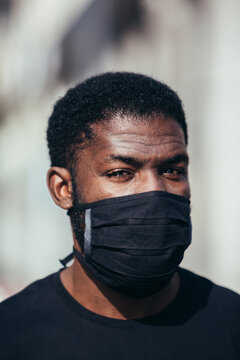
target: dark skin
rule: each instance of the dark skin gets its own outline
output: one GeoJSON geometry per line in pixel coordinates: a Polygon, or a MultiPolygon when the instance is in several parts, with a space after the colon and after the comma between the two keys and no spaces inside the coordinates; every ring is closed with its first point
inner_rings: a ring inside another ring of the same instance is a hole
{"type": "MultiPolygon", "coordinates": [[[[77,192],[80,196],[83,203],[87,203],[108,198],[158,190],[172,193],[190,198],[190,190],[188,178],[188,158],[183,130],[175,120],[164,116],[155,116],[151,120],[138,122],[130,118],[114,118],[108,124],[103,122],[92,125],[94,136],[78,154],[76,170],[76,180],[77,192]]],[[[61,281],[72,297],[89,310],[103,316],[118,319],[136,319],[153,315],[161,311],[173,302],[179,290],[179,278],[177,272],[167,286],[157,293],[142,299],[135,299],[129,298],[113,290],[101,283],[80,265],[78,261],[74,260],[73,264],[61,272],[61,281]]],[[[47,181],[49,190],[56,204],[64,209],[69,209],[72,205],[72,188],[70,172],[64,168],[53,167],[48,170],[47,181]]],[[[80,251],[80,247],[73,234],[75,247],[80,251]]]]}

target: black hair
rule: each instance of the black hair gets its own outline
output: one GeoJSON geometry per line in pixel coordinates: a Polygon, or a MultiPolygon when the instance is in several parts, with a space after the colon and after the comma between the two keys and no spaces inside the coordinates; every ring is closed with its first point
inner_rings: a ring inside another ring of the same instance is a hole
{"type": "Polygon", "coordinates": [[[141,120],[148,119],[155,115],[164,115],[175,119],[183,130],[186,144],[188,143],[187,126],[184,111],[181,101],[176,93],[166,85],[147,76],[135,73],[123,72],[108,72],[90,78],[71,89],[56,103],[48,122],[47,137],[51,166],[57,166],[71,169],[76,152],[79,148],[78,144],[84,144],[85,139],[91,139],[92,135],[90,125],[100,121],[108,121],[117,115],[123,116],[127,116],[141,120]]]}

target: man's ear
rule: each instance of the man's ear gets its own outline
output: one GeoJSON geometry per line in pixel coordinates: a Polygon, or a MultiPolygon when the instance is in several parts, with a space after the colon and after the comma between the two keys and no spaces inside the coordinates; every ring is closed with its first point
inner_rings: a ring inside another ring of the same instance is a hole
{"type": "Polygon", "coordinates": [[[46,179],[49,191],[55,203],[62,208],[67,210],[67,209],[71,208],[73,203],[72,198],[72,186],[71,175],[69,171],[65,168],[57,167],[51,167],[48,171],[46,179]]]}

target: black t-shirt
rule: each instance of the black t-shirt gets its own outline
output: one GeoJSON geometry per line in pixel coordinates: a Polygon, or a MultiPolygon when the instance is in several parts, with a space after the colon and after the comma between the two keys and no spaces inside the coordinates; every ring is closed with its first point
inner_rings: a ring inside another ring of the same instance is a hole
{"type": "Polygon", "coordinates": [[[72,298],[63,286],[58,272],[32,284],[18,294],[6,300],[0,304],[0,359],[49,360],[61,359],[98,360],[108,360],[129,359],[134,360],[149,359],[174,360],[179,359],[190,360],[227,360],[240,359],[240,296],[229,290],[218,286],[209,281],[186,270],[180,269],[180,290],[174,302],[159,314],[138,320],[120,320],[107,318],[88,311],[72,298]]]}

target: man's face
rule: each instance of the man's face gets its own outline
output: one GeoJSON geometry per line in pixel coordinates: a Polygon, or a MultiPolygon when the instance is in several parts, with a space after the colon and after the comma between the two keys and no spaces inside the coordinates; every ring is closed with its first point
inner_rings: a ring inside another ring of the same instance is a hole
{"type": "Polygon", "coordinates": [[[87,203],[103,199],[157,190],[164,191],[184,196],[190,199],[190,190],[188,178],[188,158],[183,130],[177,122],[173,119],[162,116],[155,116],[151,120],[138,122],[131,118],[124,118],[112,119],[108,124],[105,122],[92,125],[92,129],[94,133],[94,137],[84,149],[79,152],[76,167],[75,181],[77,193],[82,203],[87,203]]]}

